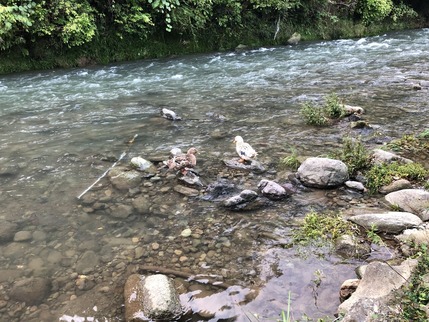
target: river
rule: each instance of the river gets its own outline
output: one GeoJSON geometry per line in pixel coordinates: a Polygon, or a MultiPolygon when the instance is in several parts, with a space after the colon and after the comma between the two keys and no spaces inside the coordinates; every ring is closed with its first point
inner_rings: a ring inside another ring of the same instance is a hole
{"type": "MultiPolygon", "coordinates": [[[[283,202],[262,211],[247,213],[230,212],[215,204],[183,196],[155,181],[148,180],[140,192],[150,199],[152,207],[146,216],[133,215],[122,220],[102,211],[88,211],[76,198],[110,167],[123,151],[128,153],[120,163],[127,164],[132,156],[168,156],[170,149],[177,146],[185,150],[192,146],[198,149],[198,169],[207,184],[216,180],[219,173],[244,188],[251,188],[264,176],[229,174],[221,161],[235,156],[233,137],[241,134],[259,153],[258,159],[270,169],[269,177],[279,179],[276,164],[294,148],[300,156],[325,155],[339,147],[344,136],[360,137],[369,144],[420,132],[429,125],[428,75],[429,29],[420,29],[358,39],[312,42],[297,45],[132,62],[113,65],[26,73],[0,76],[0,221],[14,224],[14,231],[32,233],[21,241],[6,239],[0,244],[3,305],[0,309],[0,319],[37,321],[48,305],[50,316],[67,321],[72,315],[82,316],[81,308],[69,304],[90,293],[96,284],[108,284],[109,292],[118,295],[129,265],[154,264],[198,274],[215,274],[233,286],[231,290],[200,289],[186,283],[187,290],[182,292],[182,304],[187,308],[189,321],[249,321],[249,313],[258,316],[259,321],[275,320],[290,302],[294,318],[333,316],[339,303],[338,290],[343,280],[355,277],[354,268],[361,262],[320,255],[318,250],[284,249],[278,241],[290,242],[295,218],[302,218],[311,208],[323,208],[330,198],[321,190],[283,202]],[[335,93],[348,104],[362,107],[371,129],[353,130],[346,124],[318,128],[306,125],[299,110],[304,102],[320,103],[330,93],[335,93]],[[32,277],[50,278],[53,285],[43,301],[32,307],[19,306],[7,295],[14,281],[32,277]],[[96,268],[85,271],[94,285],[80,288],[76,285],[76,264],[87,250],[100,257],[96,268]],[[197,232],[191,248],[177,236],[187,227],[197,232]],[[184,120],[172,122],[162,118],[159,110],[164,107],[174,110],[184,120]],[[261,231],[277,235],[278,242],[257,236],[261,231]],[[145,254],[136,256],[136,248],[143,249],[145,254]],[[422,84],[422,90],[412,89],[415,84],[422,84]],[[138,134],[132,146],[126,143],[138,134]]],[[[114,321],[123,319],[119,300],[91,314],[114,321]]],[[[107,187],[104,179],[100,188],[115,196],[114,203],[118,203],[121,195],[107,187]]]]}

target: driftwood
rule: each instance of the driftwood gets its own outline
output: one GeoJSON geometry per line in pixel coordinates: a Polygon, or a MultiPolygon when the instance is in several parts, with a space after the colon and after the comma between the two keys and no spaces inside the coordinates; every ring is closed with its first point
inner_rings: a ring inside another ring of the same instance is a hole
{"type": "Polygon", "coordinates": [[[197,275],[190,273],[182,271],[166,268],[158,266],[149,266],[145,265],[143,266],[139,266],[139,273],[147,272],[162,273],[160,274],[171,275],[185,279],[188,281],[196,282],[202,284],[210,285],[221,288],[226,289],[232,286],[226,283],[220,281],[216,281],[216,280],[208,276],[197,275]]]}
{"type": "Polygon", "coordinates": [[[103,178],[108,174],[108,172],[116,166],[118,162],[120,162],[127,153],[131,145],[134,141],[138,135],[139,134],[135,134],[133,138],[127,142],[130,145],[127,150],[122,153],[116,162],[114,162],[112,166],[105,171],[100,177],[98,177],[96,181],[92,184],[77,197],[77,199],[79,199],[84,195],[93,187],[103,178]]]}

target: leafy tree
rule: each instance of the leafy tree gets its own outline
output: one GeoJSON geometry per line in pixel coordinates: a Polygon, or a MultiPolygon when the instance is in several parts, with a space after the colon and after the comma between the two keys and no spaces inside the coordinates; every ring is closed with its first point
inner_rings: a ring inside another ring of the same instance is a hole
{"type": "Polygon", "coordinates": [[[1,5],[0,3],[0,49],[4,50],[16,45],[25,43],[25,34],[29,31],[33,24],[31,17],[34,12],[35,4],[34,2],[29,2],[19,5],[12,2],[1,5]]]}
{"type": "Polygon", "coordinates": [[[378,22],[384,19],[391,13],[393,6],[392,0],[361,0],[359,6],[359,12],[362,16],[362,20],[367,25],[371,23],[378,22]]]}

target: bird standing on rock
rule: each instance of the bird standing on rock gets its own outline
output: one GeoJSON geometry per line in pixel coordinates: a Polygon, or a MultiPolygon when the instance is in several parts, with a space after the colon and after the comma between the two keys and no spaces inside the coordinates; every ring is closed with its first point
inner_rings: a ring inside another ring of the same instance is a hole
{"type": "Polygon", "coordinates": [[[236,136],[234,142],[235,144],[236,142],[236,150],[240,158],[239,163],[243,163],[246,161],[251,161],[251,159],[256,157],[257,153],[248,143],[244,142],[243,138],[240,136],[236,136]]]}

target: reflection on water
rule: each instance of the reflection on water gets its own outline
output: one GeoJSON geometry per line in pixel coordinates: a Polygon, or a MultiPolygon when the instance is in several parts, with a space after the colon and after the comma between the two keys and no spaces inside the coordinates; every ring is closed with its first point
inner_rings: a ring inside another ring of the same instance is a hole
{"type": "Polygon", "coordinates": [[[185,281],[182,296],[185,308],[200,315],[188,319],[249,321],[248,314],[255,314],[263,319],[275,319],[287,305],[290,291],[294,317],[299,318],[304,314],[314,318],[333,315],[339,302],[337,292],[343,279],[354,277],[356,263],[309,255],[305,257],[295,249],[284,249],[269,239],[258,238],[258,232],[265,231],[290,241],[291,218],[302,217],[311,207],[322,208],[333,202],[322,192],[311,195],[301,194],[260,211],[248,213],[230,213],[214,203],[183,196],[174,191],[175,177],[167,176],[145,180],[139,191],[118,192],[103,179],[87,195],[94,200],[86,206],[75,199],[111,166],[114,160],[126,151],[122,164],[127,164],[133,156],[156,159],[166,158],[172,147],[188,148],[194,145],[199,151],[197,168],[206,184],[223,176],[240,188],[255,189],[262,176],[243,174],[225,169],[222,160],[236,156],[232,140],[237,135],[243,136],[259,153],[259,159],[269,170],[263,178],[286,181],[287,177],[276,171],[277,160],[295,148],[299,155],[312,156],[326,153],[338,147],[344,135],[362,136],[365,141],[375,137],[387,138],[420,131],[427,127],[428,119],[428,30],[419,30],[370,38],[309,43],[291,47],[266,48],[237,53],[222,53],[165,60],[144,61],[110,66],[12,75],[0,77],[0,201],[2,206],[0,217],[6,228],[0,237],[0,256],[3,289],[0,315],[13,321],[37,319],[44,315],[77,320],[81,313],[79,298],[110,295],[104,307],[96,303],[94,319],[121,320],[121,287],[129,269],[134,265],[156,265],[196,274],[219,275],[232,286],[228,290],[205,289],[197,284],[185,281]],[[366,110],[365,119],[373,126],[372,130],[351,130],[347,122],[323,129],[305,126],[299,112],[302,102],[309,100],[319,101],[334,91],[348,104],[361,106],[366,110]],[[52,287],[33,308],[21,307],[6,295],[13,289],[13,281],[26,277],[41,277],[50,279],[52,287]],[[184,121],[171,122],[159,117],[161,107],[172,108],[184,121]],[[182,239],[179,232],[188,227],[195,233],[190,239],[182,239]],[[315,273],[323,273],[319,287],[314,286],[315,273]],[[88,283],[76,284],[81,274],[87,276],[88,283]],[[422,90],[414,91],[412,84],[422,83],[422,90]],[[144,209],[144,217],[135,212],[136,207],[144,209]],[[13,241],[16,232],[27,237],[13,241]],[[137,134],[132,146],[126,143],[137,134]]]}

